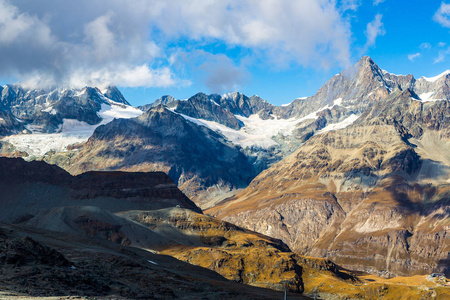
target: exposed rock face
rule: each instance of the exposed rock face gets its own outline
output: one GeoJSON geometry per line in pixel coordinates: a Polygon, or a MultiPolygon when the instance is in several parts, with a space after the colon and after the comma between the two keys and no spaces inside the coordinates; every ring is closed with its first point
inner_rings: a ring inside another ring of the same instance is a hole
{"type": "Polygon", "coordinates": [[[303,254],[326,257],[343,266],[386,276],[418,274],[448,271],[448,258],[450,254],[450,202],[449,193],[450,164],[448,148],[449,142],[449,101],[423,102],[409,87],[417,88],[416,81],[410,78],[389,76],[389,80],[380,72],[375,72],[375,77],[380,83],[380,90],[397,89],[368,104],[367,109],[353,125],[341,130],[327,132],[312,137],[294,153],[257,176],[244,191],[206,212],[233,223],[283,240],[295,251],[303,254]]]}
{"type": "Polygon", "coordinates": [[[165,95],[160,98],[156,100],[152,103],[150,104],[146,104],[142,106],[138,106],[138,108],[145,112],[152,108],[156,107],[160,105],[167,105],[172,102],[177,101],[175,98],[170,95],[165,95]]]}
{"type": "Polygon", "coordinates": [[[0,135],[8,135],[22,131],[24,125],[32,126],[33,129],[49,133],[59,131],[64,119],[73,119],[85,122],[91,125],[99,123],[101,119],[96,113],[101,110],[101,105],[110,105],[108,101],[113,101],[117,103],[130,105],[116,87],[109,87],[102,92],[98,88],[86,87],[80,90],[70,89],[42,90],[28,90],[16,85],[7,85],[0,88],[1,95],[0,102],[0,111],[4,111],[10,114],[14,117],[14,121],[2,117],[2,119],[9,120],[0,125],[0,135]],[[1,130],[4,126],[7,130],[1,130]],[[21,126],[17,126],[18,121],[21,126]]]}
{"type": "Polygon", "coordinates": [[[171,111],[162,106],[159,106],[134,119],[117,119],[106,125],[98,127],[92,136],[81,149],[80,153],[73,159],[69,171],[73,173],[79,173],[89,170],[155,171],[162,171],[167,173],[190,198],[199,199],[207,196],[209,187],[219,187],[227,190],[238,187],[245,187],[255,175],[255,170],[248,158],[235,146],[226,141],[221,135],[203,126],[198,125],[171,111]]]}
{"type": "Polygon", "coordinates": [[[10,113],[11,112],[5,111],[0,108],[0,137],[2,136],[6,136],[14,133],[17,132],[23,131],[25,128],[22,122],[20,122],[10,113]]]}
{"type": "Polygon", "coordinates": [[[177,100],[171,96],[164,96],[151,104],[139,107],[144,111],[162,104],[167,106],[177,112],[193,118],[214,121],[218,123],[234,129],[239,129],[244,125],[236,117],[236,115],[247,117],[254,114],[257,114],[261,111],[272,108],[274,106],[257,96],[248,97],[241,93],[235,92],[220,96],[216,94],[207,95],[203,93],[199,93],[185,100],[177,100]]]}

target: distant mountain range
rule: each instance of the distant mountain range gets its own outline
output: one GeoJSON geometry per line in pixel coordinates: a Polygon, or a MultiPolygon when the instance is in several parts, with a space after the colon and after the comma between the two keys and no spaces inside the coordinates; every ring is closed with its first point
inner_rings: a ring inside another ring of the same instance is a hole
{"type": "Polygon", "coordinates": [[[74,175],[89,171],[162,171],[168,174],[188,197],[210,214],[252,230],[283,240],[290,248],[299,253],[329,258],[346,267],[387,276],[443,271],[448,273],[450,246],[449,237],[450,229],[450,130],[450,75],[447,71],[433,78],[415,78],[411,75],[395,75],[381,69],[368,57],[364,57],[353,66],[332,77],[314,96],[294,100],[290,105],[275,106],[257,96],[249,97],[240,93],[220,95],[197,94],[183,101],[166,95],[153,103],[136,108],[132,107],[114,86],[104,90],[87,87],[81,90],[59,89],[52,91],[26,90],[18,86],[3,86],[0,110],[0,151],[3,156],[19,156],[29,160],[37,159],[57,164],[74,175]]]}

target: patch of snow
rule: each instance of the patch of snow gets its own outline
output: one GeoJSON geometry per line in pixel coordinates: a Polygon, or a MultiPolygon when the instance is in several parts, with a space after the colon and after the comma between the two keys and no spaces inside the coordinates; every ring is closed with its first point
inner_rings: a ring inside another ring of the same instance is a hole
{"type": "Polygon", "coordinates": [[[419,95],[419,99],[420,98],[422,102],[435,101],[437,101],[432,98],[433,93],[434,94],[433,90],[432,92],[424,93],[419,95]]]}
{"type": "Polygon", "coordinates": [[[244,148],[249,147],[255,146],[260,147],[266,149],[277,144],[272,138],[269,134],[262,134],[259,132],[253,132],[247,125],[239,130],[236,130],[215,122],[210,121],[202,120],[207,127],[215,131],[220,133],[226,137],[229,141],[244,148]]]}
{"type": "Polygon", "coordinates": [[[431,96],[433,96],[434,92],[427,92],[429,93],[424,93],[420,95],[419,96],[420,99],[418,99],[411,97],[412,100],[417,101],[424,102],[422,103],[428,102],[445,101],[447,100],[445,99],[435,99],[431,96]]]}
{"type": "Polygon", "coordinates": [[[177,112],[175,111],[176,107],[172,107],[174,108],[165,108],[172,112],[181,116],[187,120],[191,122],[201,126],[208,127],[204,122],[206,122],[205,120],[199,119],[194,118],[177,112]]]}
{"type": "Polygon", "coordinates": [[[342,98],[338,98],[333,101],[333,106],[340,106],[342,103],[342,98]]]}
{"type": "Polygon", "coordinates": [[[43,130],[43,126],[39,125],[35,125],[29,124],[24,126],[26,127],[25,128],[30,131],[33,132],[41,132],[43,130]]]}
{"type": "Polygon", "coordinates": [[[0,118],[0,122],[3,122],[6,121],[2,118],[0,118]]]}
{"type": "MultiPolygon", "coordinates": [[[[209,121],[201,119],[197,119],[180,113],[175,112],[175,108],[167,108],[171,111],[181,116],[187,120],[197,125],[206,127],[225,136],[229,141],[244,148],[253,146],[257,146],[263,148],[270,148],[268,147],[278,144],[265,134],[251,133],[246,132],[246,126],[238,130],[233,129],[219,123],[213,121],[209,121]]],[[[236,115],[237,118],[245,118],[236,115]]]]}
{"type": "Polygon", "coordinates": [[[226,93],[221,96],[223,99],[229,100],[233,98],[233,94],[235,94],[235,92],[231,92],[233,93],[226,93]]]}
{"type": "Polygon", "coordinates": [[[97,114],[103,119],[100,125],[108,123],[115,118],[132,118],[140,116],[144,112],[132,106],[128,106],[123,104],[114,104],[114,101],[109,101],[111,105],[103,104],[101,106],[101,110],[97,114]]]}
{"type": "Polygon", "coordinates": [[[442,77],[448,74],[450,74],[450,70],[447,70],[442,73],[434,77],[429,77],[431,78],[425,77],[423,76],[422,78],[427,81],[430,82],[434,82],[441,78],[442,77]]]}
{"type": "MultiPolygon", "coordinates": [[[[86,93],[86,88],[84,88],[80,90],[74,95],[77,97],[79,97],[86,93]]],[[[64,89],[63,93],[65,91],[64,89]]]]}
{"type": "MultiPolygon", "coordinates": [[[[252,115],[247,118],[239,115],[235,115],[236,118],[243,122],[245,126],[239,130],[233,129],[213,121],[209,121],[190,117],[183,114],[177,113],[187,120],[198,125],[207,127],[210,129],[223,135],[231,142],[244,148],[255,146],[263,148],[268,148],[278,144],[271,138],[277,134],[290,135],[294,129],[296,124],[308,118],[314,118],[312,114],[300,119],[283,119],[263,120],[257,115],[252,115]]],[[[170,110],[175,113],[173,107],[170,110]]]]}
{"type": "Polygon", "coordinates": [[[33,134],[21,135],[11,135],[3,139],[14,145],[20,151],[25,151],[31,156],[41,156],[52,150],[59,152],[65,151],[68,145],[84,142],[89,138],[97,127],[111,122],[115,118],[132,118],[140,115],[144,112],[136,108],[130,106],[110,104],[112,105],[102,104],[101,109],[98,114],[103,120],[98,124],[94,125],[90,125],[84,122],[73,119],[64,119],[59,133],[51,133],[53,134],[41,133],[43,126],[29,125],[24,126],[33,134]]]}
{"type": "Polygon", "coordinates": [[[47,108],[42,110],[43,112],[47,112],[53,115],[56,115],[57,111],[52,107],[51,106],[47,108]]]}
{"type": "Polygon", "coordinates": [[[154,264],[154,265],[158,265],[159,264],[153,261],[149,260],[148,261],[148,262],[154,264]]]}
{"type": "Polygon", "coordinates": [[[291,105],[292,102],[289,103],[280,105],[283,107],[285,107],[291,105]]]}
{"type": "Polygon", "coordinates": [[[398,74],[391,73],[385,70],[382,70],[383,75],[384,74],[387,74],[395,76],[404,76],[406,75],[398,74]]]}
{"type": "Polygon", "coordinates": [[[210,101],[214,104],[218,106],[220,106],[218,103],[211,99],[210,101]]]}
{"type": "Polygon", "coordinates": [[[343,129],[352,124],[359,118],[359,116],[354,114],[351,114],[351,115],[342,121],[338,123],[328,125],[322,129],[316,132],[316,134],[319,134],[324,133],[329,131],[343,129]]]}

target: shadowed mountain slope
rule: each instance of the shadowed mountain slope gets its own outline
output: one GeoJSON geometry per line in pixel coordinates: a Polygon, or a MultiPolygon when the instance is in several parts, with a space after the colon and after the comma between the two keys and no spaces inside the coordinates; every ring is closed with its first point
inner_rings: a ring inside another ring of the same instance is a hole
{"type": "Polygon", "coordinates": [[[136,119],[117,119],[106,125],[98,127],[91,138],[80,148],[80,152],[72,159],[68,170],[72,173],[79,173],[91,170],[153,171],[162,171],[166,173],[177,183],[179,188],[190,197],[194,199],[199,199],[208,195],[208,188],[224,189],[241,188],[246,186],[255,175],[255,170],[250,160],[235,146],[226,141],[221,135],[205,127],[190,121],[162,106],[159,106],[148,111],[136,119]]]}

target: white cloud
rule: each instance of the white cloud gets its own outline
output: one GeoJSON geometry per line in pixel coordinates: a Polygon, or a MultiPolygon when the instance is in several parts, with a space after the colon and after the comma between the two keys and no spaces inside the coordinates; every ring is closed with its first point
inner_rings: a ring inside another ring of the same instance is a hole
{"type": "Polygon", "coordinates": [[[208,58],[198,67],[205,73],[205,79],[204,77],[205,84],[212,93],[222,93],[227,91],[238,90],[247,80],[249,76],[243,67],[237,66],[226,56],[222,54],[217,55],[207,54],[201,55],[208,58]]]}
{"type": "Polygon", "coordinates": [[[115,55],[116,47],[116,41],[114,33],[109,28],[111,20],[113,14],[114,13],[110,12],[106,14],[98,17],[93,21],[85,25],[84,31],[86,38],[92,46],[93,50],[93,54],[97,60],[102,60],[115,55]]]}
{"type": "Polygon", "coordinates": [[[441,5],[433,17],[433,20],[441,25],[441,26],[445,27],[450,28],[450,4],[447,4],[443,2],[442,1],[441,5]]]}
{"type": "Polygon", "coordinates": [[[416,53],[414,54],[410,54],[407,56],[410,61],[413,62],[416,58],[420,57],[421,54],[420,53],[416,53]]]}
{"type": "Polygon", "coordinates": [[[445,60],[446,56],[450,54],[450,47],[445,50],[440,50],[438,55],[434,60],[434,64],[438,63],[446,61],[445,60]]]}
{"type": "Polygon", "coordinates": [[[446,45],[446,43],[444,42],[439,42],[438,45],[440,47],[445,47],[446,45]]]}
{"type": "Polygon", "coordinates": [[[374,45],[375,45],[376,37],[385,35],[386,32],[384,28],[384,25],[381,20],[382,19],[382,15],[381,14],[377,14],[372,22],[368,23],[365,33],[367,40],[367,41],[364,48],[366,52],[368,48],[374,45]]]}
{"type": "Polygon", "coordinates": [[[373,6],[376,6],[381,3],[385,2],[385,0],[374,0],[373,2],[373,6]]]}
{"type": "Polygon", "coordinates": [[[3,45],[10,45],[20,39],[27,39],[29,42],[36,43],[42,46],[48,46],[52,44],[53,40],[50,30],[46,24],[34,16],[25,13],[21,13],[16,7],[4,0],[0,0],[0,43],[3,45]]]}
{"type": "Polygon", "coordinates": [[[429,49],[431,48],[431,44],[429,43],[423,43],[418,47],[421,49],[429,49]]]}
{"type": "MultiPolygon", "coordinates": [[[[351,38],[350,23],[342,16],[335,0],[246,0],[242,1],[232,0],[213,1],[199,0],[134,0],[132,6],[127,0],[81,0],[74,2],[51,0],[40,2],[33,0],[12,1],[0,0],[0,76],[7,77],[14,76],[23,81],[60,84],[102,82],[109,80],[122,86],[167,86],[186,82],[176,76],[172,67],[175,57],[170,54],[176,52],[178,39],[185,41],[195,50],[195,42],[204,45],[220,42],[230,47],[238,46],[246,48],[251,54],[267,65],[286,66],[292,63],[304,66],[325,67],[338,65],[343,66],[350,64],[350,48],[351,38]]],[[[227,67],[230,73],[242,74],[242,67],[223,58],[219,64],[223,75],[227,67]]],[[[358,4],[360,0],[347,0],[351,8],[358,4]]],[[[218,76],[224,80],[225,85],[230,84],[229,76],[218,76]]]]}
{"type": "Polygon", "coordinates": [[[190,1],[179,1],[165,2],[155,20],[156,24],[166,35],[175,37],[182,36],[200,40],[205,39],[215,39],[223,41],[230,45],[244,46],[263,53],[270,61],[279,64],[290,62],[311,66],[319,64],[325,65],[330,63],[344,65],[350,62],[350,38],[351,34],[349,25],[342,17],[333,0],[303,0],[297,1],[251,0],[239,1],[231,0],[215,1],[193,0],[190,1]]]}
{"type": "Polygon", "coordinates": [[[356,11],[361,4],[361,0],[343,0],[341,3],[341,8],[343,11],[350,10],[356,11]]]}

